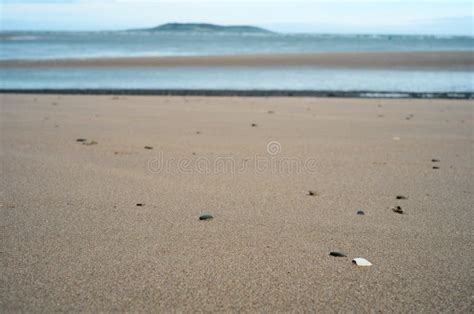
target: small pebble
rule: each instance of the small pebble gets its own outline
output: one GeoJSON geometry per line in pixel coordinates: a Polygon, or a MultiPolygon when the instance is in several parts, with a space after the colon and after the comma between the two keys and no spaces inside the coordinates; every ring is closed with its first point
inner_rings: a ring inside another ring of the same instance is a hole
{"type": "Polygon", "coordinates": [[[150,146],[144,146],[144,149],[151,150],[154,148],[150,146]]]}
{"type": "Polygon", "coordinates": [[[409,197],[406,197],[402,195],[400,195],[396,196],[396,199],[399,200],[405,200],[409,197]]]}
{"type": "Polygon", "coordinates": [[[430,161],[435,162],[440,162],[440,160],[438,159],[433,159],[430,161]]]}
{"type": "Polygon", "coordinates": [[[202,133],[200,131],[196,131],[196,135],[197,133],[198,135],[202,133]]]}
{"type": "Polygon", "coordinates": [[[316,196],[319,194],[317,192],[313,191],[311,191],[311,190],[307,192],[307,195],[310,196],[316,196]]]}
{"type": "Polygon", "coordinates": [[[365,212],[361,210],[359,210],[358,212],[357,210],[357,215],[365,215],[365,212]]]}
{"type": "Polygon", "coordinates": [[[213,219],[213,216],[210,214],[201,214],[203,215],[199,216],[199,220],[209,220],[213,219]]]}
{"type": "Polygon", "coordinates": [[[142,203],[137,203],[136,206],[138,207],[142,207],[145,205],[142,203]]]}
{"type": "Polygon", "coordinates": [[[395,206],[397,207],[392,208],[392,211],[399,214],[403,214],[404,212],[400,206],[395,206]]]}
{"type": "Polygon", "coordinates": [[[334,251],[332,253],[331,251],[329,255],[331,256],[338,257],[347,257],[347,255],[343,253],[334,251]]]}
{"type": "Polygon", "coordinates": [[[77,140],[76,138],[76,142],[86,142],[86,139],[82,138],[78,138],[77,140]]]}
{"type": "Polygon", "coordinates": [[[433,166],[432,169],[439,169],[439,167],[437,166],[433,166]]]}
{"type": "Polygon", "coordinates": [[[252,123],[251,126],[253,127],[257,127],[257,124],[256,123],[252,123]]]}
{"type": "Polygon", "coordinates": [[[268,114],[274,114],[274,111],[270,110],[269,109],[268,114]]]}

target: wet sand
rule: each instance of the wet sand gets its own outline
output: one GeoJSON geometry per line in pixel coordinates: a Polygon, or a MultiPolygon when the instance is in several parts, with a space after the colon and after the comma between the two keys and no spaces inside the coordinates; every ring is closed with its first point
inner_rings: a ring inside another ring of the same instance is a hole
{"type": "Polygon", "coordinates": [[[0,60],[0,68],[19,67],[185,67],[244,66],[255,67],[270,66],[274,67],[295,66],[310,66],[331,68],[392,69],[447,70],[474,70],[474,52],[470,51],[462,52],[439,51],[441,52],[365,52],[294,54],[274,54],[240,55],[192,56],[150,57],[97,58],[81,59],[24,60],[0,60]]]}
{"type": "Polygon", "coordinates": [[[102,311],[299,311],[468,312],[473,310],[473,179],[473,100],[435,100],[217,97],[17,95],[1,94],[1,102],[0,259],[0,311],[5,312],[102,311]],[[242,172],[220,171],[204,173],[196,166],[176,166],[160,171],[155,162],[162,154],[164,161],[215,161],[220,157],[240,165],[246,160],[250,163],[242,172]],[[266,160],[314,161],[314,167],[284,172],[259,169],[252,161],[259,156],[266,160]],[[357,267],[350,262],[354,257],[364,257],[373,264],[369,267],[357,267]],[[200,222],[199,216],[208,211],[215,219],[200,222]],[[348,257],[330,257],[330,251],[344,252],[348,257]],[[404,210],[402,215],[391,210],[398,205],[404,210]]]}

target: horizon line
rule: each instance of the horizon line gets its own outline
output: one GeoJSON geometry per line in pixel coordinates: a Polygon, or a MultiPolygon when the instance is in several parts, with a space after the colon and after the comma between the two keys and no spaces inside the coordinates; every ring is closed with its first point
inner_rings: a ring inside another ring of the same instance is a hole
{"type": "MultiPolygon", "coordinates": [[[[421,36],[438,37],[463,37],[474,38],[474,34],[446,33],[447,34],[433,33],[417,33],[395,32],[391,33],[387,32],[375,32],[371,33],[367,32],[329,32],[307,31],[309,32],[301,31],[276,31],[268,29],[264,29],[269,31],[271,33],[248,33],[246,34],[261,35],[315,35],[328,35],[351,36],[406,36],[417,37],[421,36]]],[[[121,28],[117,29],[48,29],[39,29],[35,30],[31,29],[0,29],[0,33],[74,33],[85,33],[130,32],[146,32],[147,28],[141,28],[125,29],[121,28]]],[[[174,31],[161,31],[164,33],[171,33],[174,31]]],[[[203,34],[211,34],[211,32],[207,33],[202,31],[203,34]]],[[[247,26],[245,25],[234,25],[237,26],[247,26]]],[[[193,34],[198,32],[189,32],[193,34]]]]}
{"type": "Polygon", "coordinates": [[[436,33],[396,31],[390,32],[376,32],[378,31],[370,32],[364,31],[360,32],[342,31],[310,31],[289,31],[275,30],[271,27],[263,26],[256,24],[224,24],[212,23],[203,21],[183,22],[172,21],[150,26],[138,26],[127,28],[123,27],[119,28],[114,27],[110,28],[73,29],[62,28],[62,29],[57,28],[29,29],[2,29],[1,24],[0,25],[0,33],[11,32],[122,32],[145,31],[169,24],[204,24],[225,27],[255,27],[276,34],[298,34],[305,35],[303,34],[320,35],[366,35],[371,36],[375,35],[386,36],[422,36],[445,37],[465,37],[474,38],[474,33],[436,33]]]}

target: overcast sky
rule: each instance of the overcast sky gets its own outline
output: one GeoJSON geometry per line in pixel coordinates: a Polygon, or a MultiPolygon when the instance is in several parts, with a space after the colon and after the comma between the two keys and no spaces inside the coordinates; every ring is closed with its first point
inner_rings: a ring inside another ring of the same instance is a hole
{"type": "Polygon", "coordinates": [[[259,26],[282,32],[356,33],[367,33],[467,35],[474,35],[473,24],[473,1],[458,1],[454,0],[436,1],[374,1],[266,0],[207,0],[203,1],[191,0],[184,1],[178,0],[0,0],[0,26],[2,30],[111,30],[150,27],[169,22],[205,22],[229,25],[234,24],[246,24],[259,26]]]}

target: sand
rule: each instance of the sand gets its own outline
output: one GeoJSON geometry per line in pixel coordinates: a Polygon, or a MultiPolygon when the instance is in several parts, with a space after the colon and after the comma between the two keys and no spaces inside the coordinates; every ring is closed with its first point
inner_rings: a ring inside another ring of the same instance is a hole
{"type": "Polygon", "coordinates": [[[107,311],[234,311],[251,312],[298,311],[469,312],[473,310],[473,127],[473,102],[469,100],[405,100],[296,98],[73,96],[2,94],[1,102],[0,282],[0,312],[107,311]],[[313,168],[284,172],[259,171],[252,165],[240,173],[222,172],[200,173],[195,167],[151,172],[149,163],[162,154],[165,160],[215,160],[224,156],[237,163],[259,157],[275,160],[315,161],[313,168]],[[373,264],[369,267],[357,267],[350,262],[354,257],[364,257],[373,264]],[[282,150],[267,153],[267,143],[277,140],[282,150]],[[198,218],[201,213],[210,212],[215,219],[201,222],[198,218]],[[342,251],[347,257],[329,257],[330,251],[342,251]],[[401,205],[405,214],[396,214],[389,208],[401,205]],[[98,142],[94,145],[83,145],[77,138],[98,142]],[[397,195],[407,196],[407,200],[396,200],[397,195]],[[358,210],[364,210],[365,216],[355,215],[358,210]]]}
{"type": "Polygon", "coordinates": [[[474,51],[453,51],[425,52],[356,52],[297,54],[218,55],[214,56],[181,56],[159,57],[138,57],[67,59],[32,60],[0,60],[0,68],[19,67],[127,67],[201,67],[224,66],[248,66],[252,67],[273,66],[283,67],[288,66],[312,66],[333,68],[376,69],[408,69],[431,70],[474,70],[474,51]]]}

